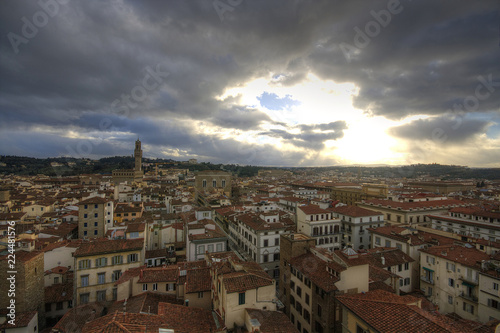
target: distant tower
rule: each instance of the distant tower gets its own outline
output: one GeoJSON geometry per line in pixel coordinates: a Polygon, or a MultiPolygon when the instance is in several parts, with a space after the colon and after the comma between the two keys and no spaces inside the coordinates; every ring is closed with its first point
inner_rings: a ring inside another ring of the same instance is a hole
{"type": "Polygon", "coordinates": [[[135,156],[135,171],[141,171],[142,169],[142,155],[141,142],[138,138],[137,141],[135,143],[134,158],[135,156]]]}

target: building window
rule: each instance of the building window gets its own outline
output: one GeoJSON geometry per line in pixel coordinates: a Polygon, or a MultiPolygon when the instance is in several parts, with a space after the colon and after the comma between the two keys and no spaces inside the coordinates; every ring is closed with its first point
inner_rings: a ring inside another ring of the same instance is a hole
{"type": "Polygon", "coordinates": [[[158,289],[157,283],[153,283],[153,291],[157,291],[158,289]]]}
{"type": "Polygon", "coordinates": [[[241,305],[245,304],[245,292],[241,292],[243,293],[239,293],[239,305],[241,305]]]}
{"type": "Polygon", "coordinates": [[[45,312],[51,312],[51,303],[45,303],[45,312]]]}
{"type": "Polygon", "coordinates": [[[464,311],[469,313],[474,314],[474,306],[470,304],[463,302],[463,309],[464,311]]]}
{"type": "Polygon", "coordinates": [[[493,283],[493,289],[495,290],[499,290],[499,284],[497,283],[493,283]]]}
{"type": "Polygon", "coordinates": [[[198,254],[204,254],[205,252],[205,245],[202,245],[198,246],[198,254]]]}
{"type": "Polygon", "coordinates": [[[57,284],[59,283],[59,277],[54,277],[54,282],[52,283],[57,284]]]}
{"type": "Polygon", "coordinates": [[[264,247],[268,247],[269,246],[268,243],[269,243],[267,239],[265,240],[264,241],[264,247]]]}
{"type": "Polygon", "coordinates": [[[212,185],[214,188],[217,187],[217,181],[215,179],[212,181],[212,185]]]}
{"type": "Polygon", "coordinates": [[[222,250],[222,245],[223,244],[220,243],[216,244],[216,250],[217,252],[221,252],[222,250]]]}
{"type": "Polygon", "coordinates": [[[274,261],[279,261],[280,259],[280,253],[275,253],[274,256],[274,261]]]}
{"type": "Polygon", "coordinates": [[[112,265],[122,264],[123,262],[123,256],[120,255],[112,257],[112,265]]]}
{"type": "Polygon", "coordinates": [[[268,262],[268,254],[264,254],[263,257],[263,262],[268,262]]]}
{"type": "Polygon", "coordinates": [[[198,292],[198,297],[199,299],[203,298],[203,296],[204,292],[198,292]]]}
{"type": "Polygon", "coordinates": [[[279,246],[279,241],[280,239],[279,238],[275,238],[275,246],[279,246]]]}
{"type": "Polygon", "coordinates": [[[94,230],[94,235],[98,235],[98,230],[94,230]]]}
{"type": "Polygon", "coordinates": [[[318,333],[322,333],[324,332],[323,327],[318,321],[315,321],[315,331],[318,333]]]}
{"type": "Polygon", "coordinates": [[[409,270],[409,263],[405,263],[404,265],[404,269],[407,270],[409,270]]]}
{"type": "Polygon", "coordinates": [[[83,293],[85,294],[80,294],[80,304],[85,304],[89,303],[89,293],[83,293]]]}
{"type": "Polygon", "coordinates": [[[221,185],[223,188],[226,187],[226,181],[224,178],[221,182],[221,185]]]}
{"type": "Polygon", "coordinates": [[[88,227],[88,223],[85,222],[84,225],[85,228],[88,227]]]}
{"type": "Polygon", "coordinates": [[[297,296],[300,297],[301,297],[301,288],[298,286],[297,285],[296,292],[297,296]]]}
{"type": "Polygon", "coordinates": [[[149,290],[148,289],[148,285],[147,284],[143,284],[142,286],[142,290],[145,291],[149,290]]]}
{"type": "Polygon", "coordinates": [[[391,241],[390,240],[386,240],[385,243],[385,247],[391,247],[391,241]]]}
{"type": "Polygon", "coordinates": [[[89,275],[85,275],[81,276],[81,287],[85,287],[89,285],[89,275]]]}
{"type": "Polygon", "coordinates": [[[500,302],[499,302],[496,300],[492,299],[488,299],[488,306],[496,309],[500,309],[500,302]]]}
{"type": "Polygon", "coordinates": [[[99,258],[95,260],[96,266],[97,267],[103,267],[107,265],[107,258],[103,257],[101,258],[99,258]]]}
{"type": "Polygon", "coordinates": [[[202,182],[202,187],[205,188],[207,187],[207,181],[204,179],[202,182]]]}
{"type": "Polygon", "coordinates": [[[84,231],[84,236],[87,236],[87,231],[84,231]]]}
{"type": "Polygon", "coordinates": [[[112,277],[112,282],[118,281],[121,276],[121,270],[115,270],[114,272],[113,270],[112,277]]]}
{"type": "Polygon", "coordinates": [[[308,306],[310,302],[310,298],[309,294],[306,293],[305,296],[305,302],[308,306]]]}
{"type": "Polygon", "coordinates": [[[448,298],[448,302],[449,304],[453,304],[453,297],[449,295],[448,298]]]}
{"type": "Polygon", "coordinates": [[[137,262],[138,260],[138,255],[136,254],[129,254],[127,257],[127,262],[129,263],[133,262],[137,262]]]}
{"type": "Polygon", "coordinates": [[[375,243],[376,245],[380,245],[381,244],[381,240],[380,237],[375,237],[375,243]]]}
{"type": "Polygon", "coordinates": [[[117,299],[117,288],[113,288],[112,291],[112,300],[116,301],[117,299]]]}
{"type": "Polygon", "coordinates": [[[450,278],[448,278],[448,285],[452,287],[454,287],[454,279],[450,278]]]}
{"type": "Polygon", "coordinates": [[[105,301],[106,299],[106,290],[102,290],[104,291],[97,291],[97,301],[105,301]]]}
{"type": "Polygon", "coordinates": [[[98,280],[98,284],[104,284],[105,282],[105,273],[99,273],[97,274],[98,280]]]}

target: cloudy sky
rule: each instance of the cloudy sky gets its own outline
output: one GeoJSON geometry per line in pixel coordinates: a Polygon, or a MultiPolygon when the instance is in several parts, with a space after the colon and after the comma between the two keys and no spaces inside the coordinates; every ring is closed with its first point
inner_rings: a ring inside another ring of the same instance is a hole
{"type": "Polygon", "coordinates": [[[107,1],[47,0],[33,1],[5,0],[0,2],[0,154],[45,157],[65,156],[94,158],[132,154],[134,141],[139,137],[143,144],[144,156],[185,160],[191,158],[209,162],[283,166],[438,163],[485,167],[500,166],[500,45],[498,1],[418,1],[404,0],[365,1],[301,0],[107,1]]]}

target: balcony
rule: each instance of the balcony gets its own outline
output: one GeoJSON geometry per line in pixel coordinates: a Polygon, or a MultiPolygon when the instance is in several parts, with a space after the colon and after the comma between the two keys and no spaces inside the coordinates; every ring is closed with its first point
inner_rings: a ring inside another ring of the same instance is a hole
{"type": "Polygon", "coordinates": [[[472,286],[473,287],[478,285],[478,279],[475,279],[471,277],[461,275],[459,279],[466,283],[472,286]]]}
{"type": "Polygon", "coordinates": [[[434,285],[434,279],[429,277],[425,275],[424,275],[420,277],[422,281],[423,281],[430,284],[434,285]]]}
{"type": "Polygon", "coordinates": [[[477,303],[478,301],[478,297],[468,293],[462,291],[461,293],[460,291],[459,297],[463,298],[470,301],[477,303]]]}

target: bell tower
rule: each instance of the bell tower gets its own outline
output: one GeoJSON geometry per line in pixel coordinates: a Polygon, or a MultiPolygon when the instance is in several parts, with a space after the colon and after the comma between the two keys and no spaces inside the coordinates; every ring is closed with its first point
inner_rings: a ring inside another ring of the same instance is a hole
{"type": "Polygon", "coordinates": [[[135,143],[134,155],[135,161],[135,167],[134,171],[141,171],[142,169],[142,155],[141,142],[138,138],[137,141],[135,143]]]}

